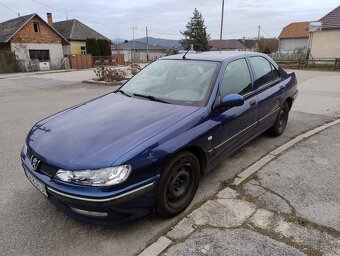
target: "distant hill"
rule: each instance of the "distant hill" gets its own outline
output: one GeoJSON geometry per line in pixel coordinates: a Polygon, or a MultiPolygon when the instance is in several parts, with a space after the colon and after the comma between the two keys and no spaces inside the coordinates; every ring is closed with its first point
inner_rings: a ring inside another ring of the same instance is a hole
{"type": "MultiPolygon", "coordinates": [[[[181,46],[179,40],[175,40],[167,39],[157,38],[149,37],[148,39],[148,43],[151,45],[157,45],[169,48],[180,48],[181,46]]],[[[135,40],[140,42],[145,43],[147,42],[146,37],[142,37],[144,38],[135,39],[135,40]]]]}

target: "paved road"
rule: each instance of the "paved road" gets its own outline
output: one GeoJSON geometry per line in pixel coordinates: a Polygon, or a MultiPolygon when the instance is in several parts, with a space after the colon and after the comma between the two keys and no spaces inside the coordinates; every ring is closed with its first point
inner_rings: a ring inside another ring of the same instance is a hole
{"type": "MultiPolygon", "coordinates": [[[[161,233],[181,217],[165,220],[155,216],[146,218],[124,226],[114,227],[99,227],[88,225],[71,220],[59,212],[46,200],[32,186],[23,174],[19,159],[19,153],[25,137],[27,133],[34,123],[46,116],[78,103],[105,93],[109,92],[111,88],[77,83],[83,79],[80,74],[67,73],[40,75],[0,80],[0,195],[0,255],[44,255],[47,251],[51,255],[69,255],[73,254],[92,255],[96,253],[100,255],[132,255],[149,243],[156,235],[161,233]]],[[[291,113],[287,130],[283,136],[274,139],[265,135],[260,137],[221,165],[203,179],[196,197],[190,208],[197,206],[213,195],[221,185],[231,179],[237,174],[271,150],[282,144],[298,134],[331,120],[338,112],[339,108],[333,101],[339,101],[340,73],[298,72],[298,79],[302,81],[301,87],[312,90],[327,99],[320,104],[314,100],[310,102],[308,94],[302,89],[295,108],[291,113]],[[315,90],[316,80],[322,84],[322,90],[315,90]],[[314,106],[309,108],[298,107],[307,104],[314,106]],[[328,83],[322,83],[324,78],[328,83]]]]}

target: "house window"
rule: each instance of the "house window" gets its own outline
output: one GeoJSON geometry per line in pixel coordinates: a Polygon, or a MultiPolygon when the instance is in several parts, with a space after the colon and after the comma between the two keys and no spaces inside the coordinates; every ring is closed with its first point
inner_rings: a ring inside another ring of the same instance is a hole
{"type": "Polygon", "coordinates": [[[40,32],[39,23],[35,22],[33,23],[34,29],[35,32],[40,32]]]}
{"type": "Polygon", "coordinates": [[[82,46],[81,49],[81,54],[86,54],[87,53],[86,48],[87,47],[82,46]]]}
{"type": "Polygon", "coordinates": [[[29,50],[30,59],[36,59],[40,61],[46,61],[50,60],[49,51],[50,50],[29,50]]]}

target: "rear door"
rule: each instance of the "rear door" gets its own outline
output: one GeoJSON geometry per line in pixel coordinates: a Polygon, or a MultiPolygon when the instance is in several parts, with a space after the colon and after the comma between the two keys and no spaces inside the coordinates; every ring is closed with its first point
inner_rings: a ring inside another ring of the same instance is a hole
{"type": "Polygon", "coordinates": [[[257,107],[257,96],[254,95],[251,74],[249,71],[249,65],[246,58],[240,58],[229,63],[226,67],[222,81],[220,82],[219,95],[220,99],[230,94],[239,94],[243,96],[245,100],[243,105],[230,108],[221,108],[214,110],[211,116],[211,122],[213,129],[212,136],[213,154],[213,160],[220,156],[228,154],[234,151],[239,146],[253,136],[254,126],[255,128],[258,108],[257,107]]]}
{"type": "Polygon", "coordinates": [[[254,82],[255,89],[258,99],[259,110],[257,118],[259,122],[255,130],[255,135],[265,131],[273,125],[278,114],[280,108],[284,100],[284,95],[285,85],[280,76],[278,70],[274,67],[272,63],[264,57],[260,56],[250,56],[249,59],[253,72],[255,79],[255,84],[254,82]]]}

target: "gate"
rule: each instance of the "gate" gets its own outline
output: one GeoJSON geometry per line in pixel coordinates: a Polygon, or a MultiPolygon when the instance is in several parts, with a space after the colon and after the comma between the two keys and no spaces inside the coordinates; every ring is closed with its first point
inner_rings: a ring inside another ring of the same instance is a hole
{"type": "Polygon", "coordinates": [[[66,56],[69,58],[70,68],[73,69],[87,69],[92,68],[92,55],[90,54],[73,54],[66,56]]]}
{"type": "Polygon", "coordinates": [[[2,73],[17,72],[18,70],[18,65],[17,67],[16,57],[14,53],[10,52],[0,52],[0,73],[2,73]]]}

